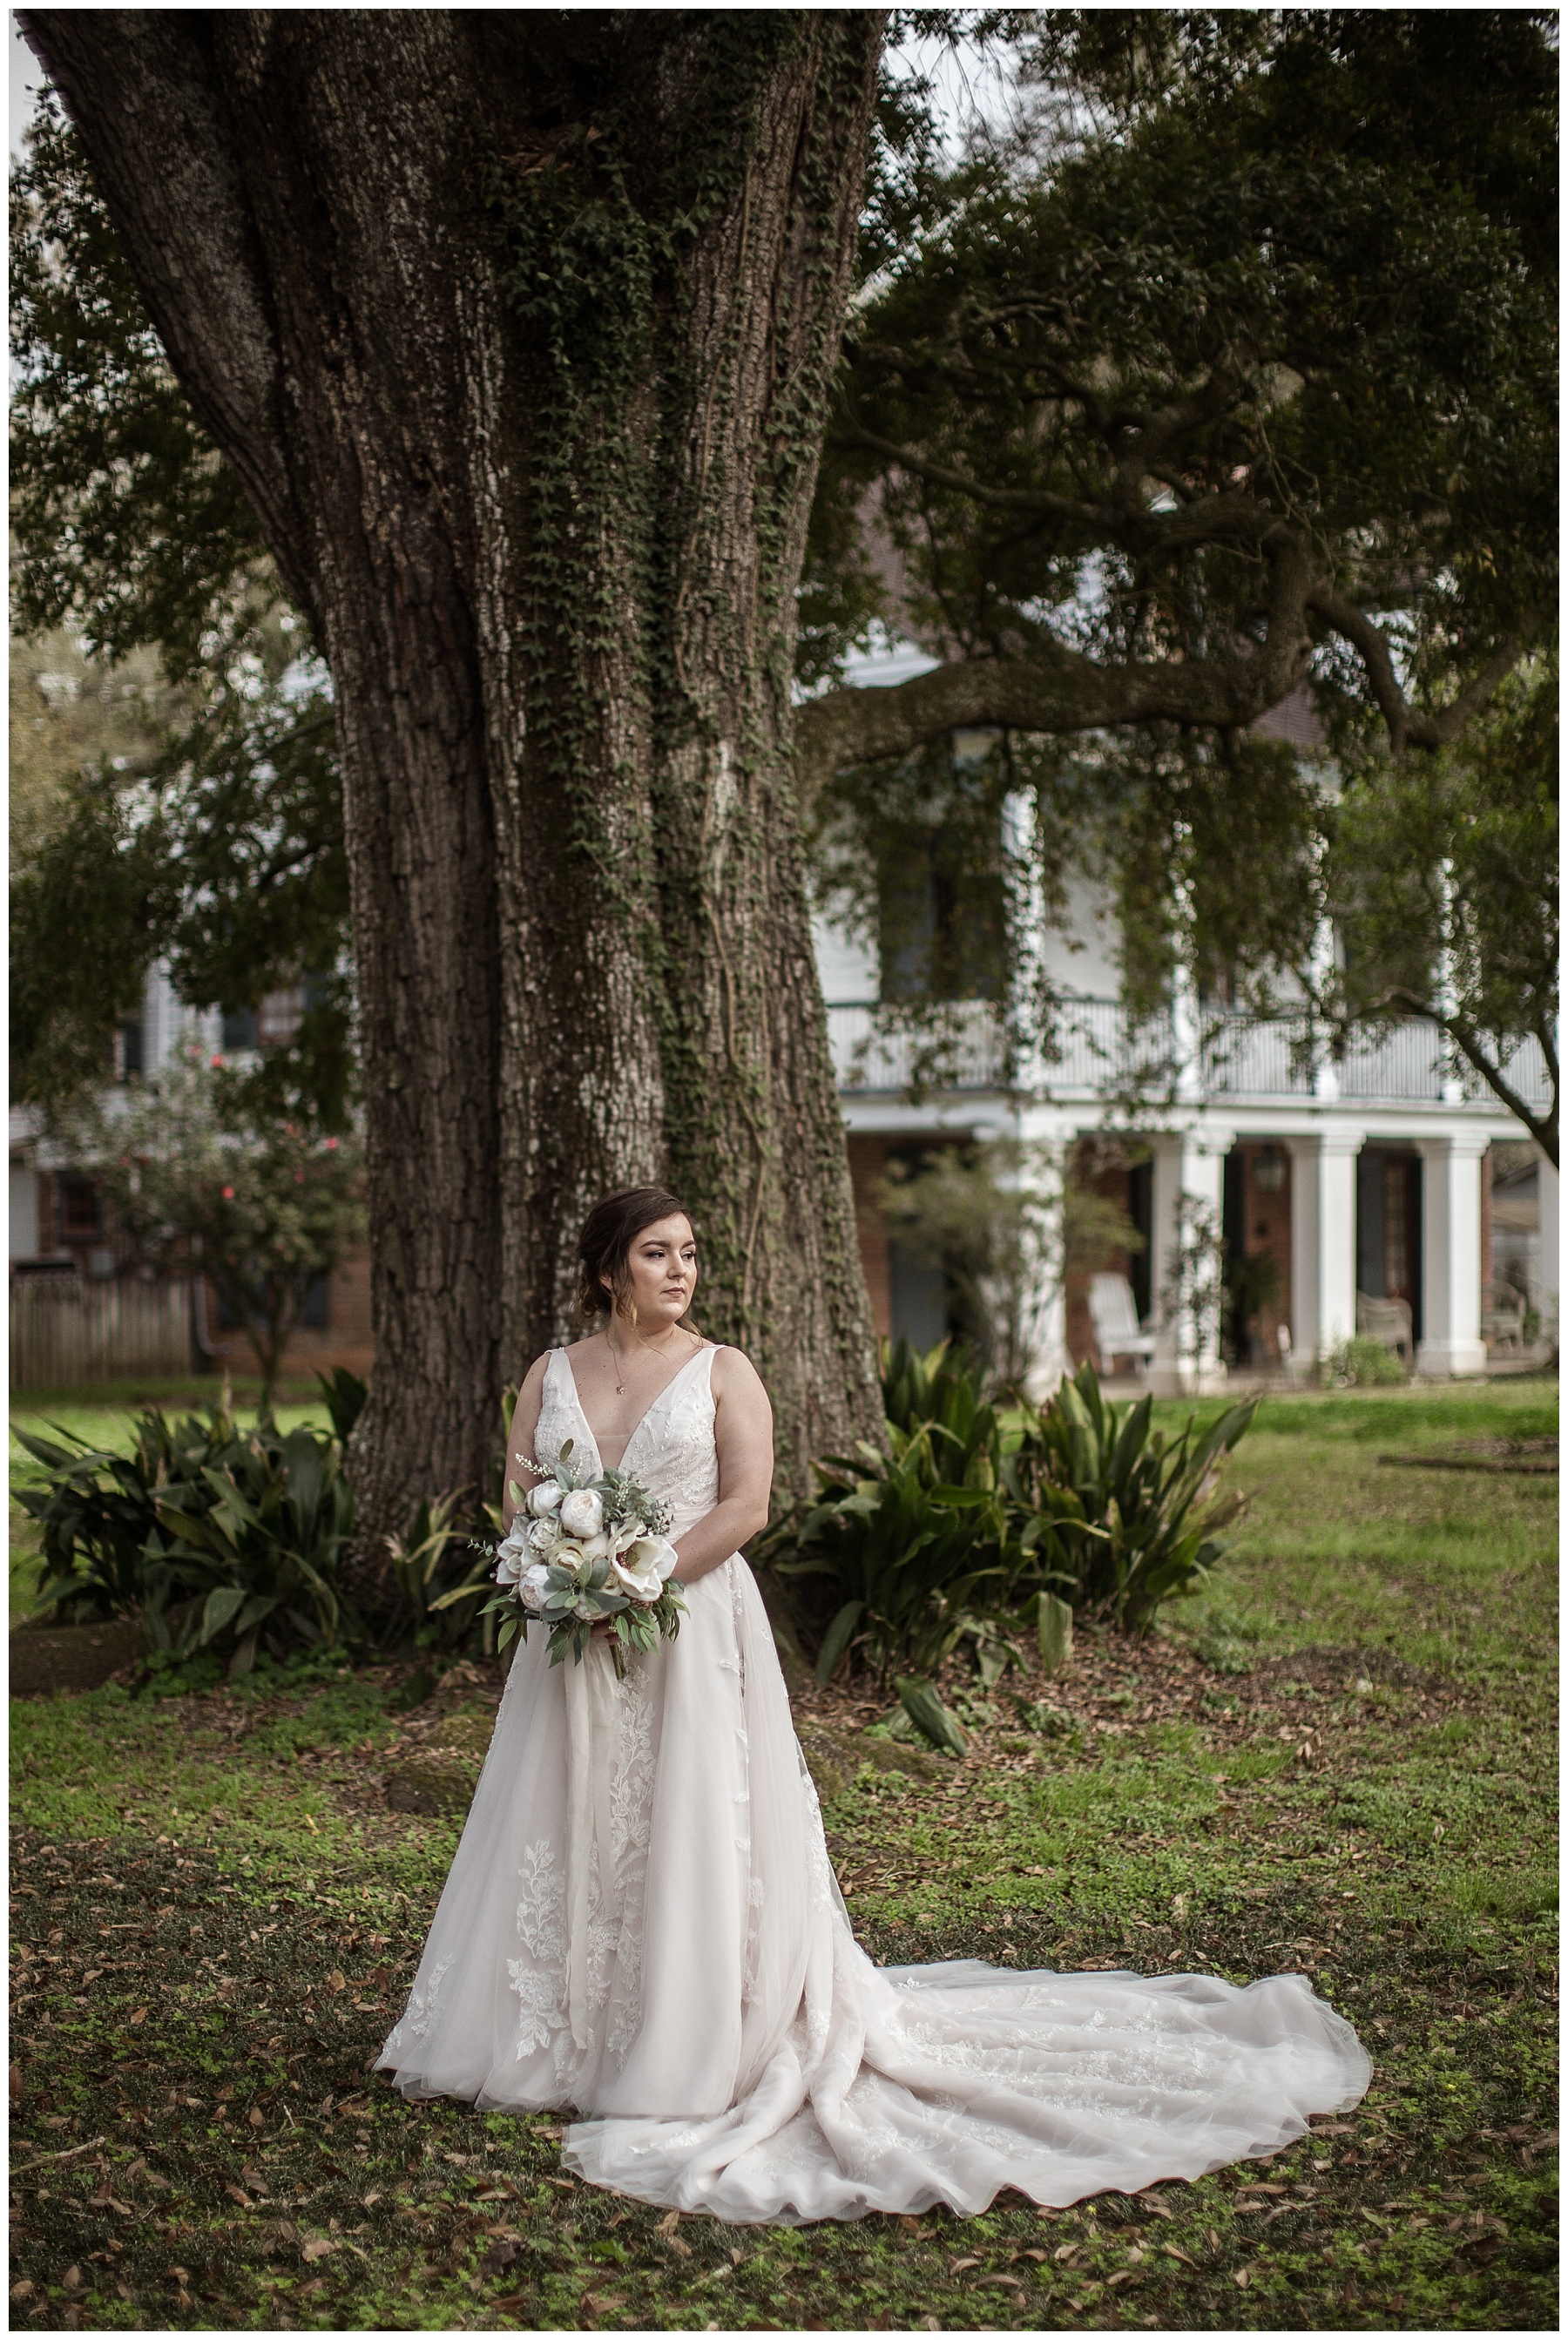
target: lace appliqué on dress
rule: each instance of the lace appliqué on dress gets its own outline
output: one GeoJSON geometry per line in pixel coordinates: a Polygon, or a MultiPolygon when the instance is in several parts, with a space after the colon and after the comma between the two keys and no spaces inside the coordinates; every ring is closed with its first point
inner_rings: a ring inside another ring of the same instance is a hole
{"type": "Polygon", "coordinates": [[[521,2004],[515,2055],[519,2059],[544,2047],[566,2025],[566,1990],[565,1880],[548,1839],[526,1848],[520,1877],[521,1890],[516,1911],[517,1934],[527,1956],[506,1961],[511,1985],[521,2004]]]}
{"type": "Polygon", "coordinates": [[[410,2038],[422,2039],[428,2035],[437,2013],[437,1998],[443,1978],[454,1961],[451,1955],[436,1963],[426,1984],[422,1988],[415,1984],[403,2017],[388,2039],[387,2048],[402,2044],[405,2034],[410,2038]]]}

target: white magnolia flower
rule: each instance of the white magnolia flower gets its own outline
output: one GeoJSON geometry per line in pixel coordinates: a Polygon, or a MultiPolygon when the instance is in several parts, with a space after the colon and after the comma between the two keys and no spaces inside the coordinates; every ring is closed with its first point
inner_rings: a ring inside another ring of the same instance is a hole
{"type": "Polygon", "coordinates": [[[640,1533],[612,1561],[612,1577],[632,1598],[648,1604],[657,1601],[668,1578],[672,1575],[679,1562],[673,1544],[661,1536],[640,1533]]]}
{"type": "Polygon", "coordinates": [[[545,1480],[535,1485],[529,1494],[527,1500],[528,1509],[535,1518],[541,1521],[556,1511],[562,1499],[563,1490],[554,1478],[545,1480]]]}
{"type": "Polygon", "coordinates": [[[549,1591],[549,1572],[543,1562],[534,1562],[523,1572],[519,1582],[519,1595],[524,1606],[536,1614],[541,1611],[549,1591]]]}
{"type": "Polygon", "coordinates": [[[560,1518],[564,1531],[574,1537],[586,1539],[597,1536],[603,1527],[603,1510],[600,1496],[591,1489],[578,1489],[564,1495],[560,1505],[560,1518]]]}

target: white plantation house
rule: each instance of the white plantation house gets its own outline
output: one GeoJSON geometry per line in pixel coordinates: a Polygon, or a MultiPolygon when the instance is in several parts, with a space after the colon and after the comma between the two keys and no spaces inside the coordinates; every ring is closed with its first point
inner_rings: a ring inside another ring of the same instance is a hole
{"type": "MultiPolygon", "coordinates": [[[[920,1038],[888,1014],[877,941],[819,919],[817,949],[860,1213],[862,1257],[879,1330],[927,1343],[947,1329],[942,1272],[902,1255],[882,1225],[876,1195],[890,1159],[911,1163],[944,1141],[1011,1137],[1059,1162],[1077,1141],[1127,1131],[1124,1167],[1099,1168],[1095,1182],[1135,1223],[1144,1244],[1090,1279],[1045,1267],[1034,1318],[1037,1385],[1091,1353],[1103,1370],[1136,1369],[1156,1393],[1198,1390],[1223,1381],[1217,1307],[1192,1307],[1180,1254],[1196,1227],[1223,1237],[1231,1258],[1272,1262],[1252,1339],[1249,1369],[1301,1374],[1359,1331],[1401,1347],[1420,1374],[1469,1375],[1554,1337],[1559,1279],[1557,1175],[1511,1115],[1452,1062],[1434,1026],[1414,1021],[1334,1062],[1301,1022],[1215,1011],[1179,981],[1158,1025],[1136,1026],[1121,1003],[1113,909],[1107,895],[1079,880],[1064,922],[1041,923],[1037,946],[1064,1003],[1051,1059],[1003,1082],[1004,1046],[988,1001],[949,1009],[961,1036],[947,1060],[943,1086],[913,1101],[908,1075],[920,1038]],[[1130,1117],[1126,1101],[1142,1068],[1158,1064],[1163,1075],[1130,1117]]],[[[1305,699],[1279,710],[1262,726],[1311,754],[1317,734],[1305,699]]],[[[1547,1096],[1545,1066],[1532,1041],[1509,1067],[1531,1103],[1547,1096]]],[[[912,670],[908,659],[863,670],[868,684],[912,670]]]]}
{"type": "MultiPolygon", "coordinates": [[[[1077,881],[1065,929],[1041,924],[1037,946],[1065,1001],[1053,1059],[1003,1080],[1005,1048],[988,1000],[952,1006],[958,1037],[941,1086],[915,1098],[909,1085],[918,1036],[889,1026],[878,943],[819,920],[817,951],[860,1215],[862,1260],[878,1330],[928,1344],[948,1328],[943,1274],[902,1254],[883,1226],[876,1199],[886,1168],[957,1139],[1021,1138],[1058,1165],[1075,1142],[1124,1131],[1137,1142],[1096,1165],[1094,1183],[1126,1211],[1144,1242],[1094,1277],[1061,1276],[1047,1259],[1032,1314],[1037,1383],[1087,1355],[1168,1393],[1216,1385],[1224,1376],[1216,1310],[1187,1305],[1178,1265],[1195,1227],[1223,1234],[1231,1257],[1273,1263],[1255,1320],[1248,1371],[1304,1373],[1360,1328],[1413,1351],[1414,1370],[1431,1375],[1473,1374],[1554,1338],[1559,1289],[1556,1175],[1498,1103],[1456,1074],[1434,1027],[1414,1022],[1335,1062],[1308,1048],[1300,1025],[1213,1012],[1179,983],[1159,1024],[1136,1027],[1120,1003],[1114,919],[1106,896],[1077,881]],[[1163,1066],[1163,1102],[1126,1111],[1141,1067],[1163,1066]]],[[[82,1355],[33,1375],[50,1380],[236,1354],[211,1293],[180,1296],[132,1284],[94,1183],[49,1153],[29,1112],[12,1110],[10,1156],[14,1380],[65,1277],[80,1298],[82,1355]]],[[[154,967],[139,1014],[121,1027],[118,1071],[154,1074],[182,1038],[232,1054],[290,1036],[305,1003],[303,990],[273,995],[253,1018],[192,1013],[154,967]]],[[[323,1281],[290,1355],[298,1365],[371,1363],[368,1278],[361,1257],[323,1281]]],[[[1544,1066],[1524,1053],[1511,1073],[1544,1099],[1544,1066]]],[[[1284,709],[1282,735],[1314,745],[1301,709],[1284,709]]],[[[896,658],[866,667],[868,682],[910,670],[896,658]]]]}

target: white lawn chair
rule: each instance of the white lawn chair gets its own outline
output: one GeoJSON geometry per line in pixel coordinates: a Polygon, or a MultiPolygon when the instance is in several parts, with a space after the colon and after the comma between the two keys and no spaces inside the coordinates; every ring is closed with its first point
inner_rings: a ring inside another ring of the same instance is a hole
{"type": "Polygon", "coordinates": [[[1414,1344],[1413,1311],[1406,1301],[1368,1295],[1358,1291],[1356,1296],[1356,1335],[1377,1342],[1400,1354],[1407,1373],[1414,1369],[1414,1344]]]}
{"type": "Polygon", "coordinates": [[[1523,1294],[1508,1284],[1493,1283],[1483,1286],[1480,1330],[1483,1341],[1491,1351],[1511,1351],[1524,1353],[1524,1325],[1527,1303],[1523,1294]]]}
{"type": "Polygon", "coordinates": [[[1103,1272],[1091,1276],[1088,1304],[1102,1371],[1111,1372],[1115,1357],[1136,1358],[1140,1367],[1146,1365],[1155,1352],[1157,1335],[1154,1330],[1140,1323],[1130,1283],[1125,1275],[1103,1272]]]}

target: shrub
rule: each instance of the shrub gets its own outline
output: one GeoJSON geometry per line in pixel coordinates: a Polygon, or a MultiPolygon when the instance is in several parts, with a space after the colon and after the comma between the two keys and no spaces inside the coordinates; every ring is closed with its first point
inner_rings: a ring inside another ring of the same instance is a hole
{"type": "Polygon", "coordinates": [[[1066,1552],[1080,1532],[1054,1496],[1036,1505],[1022,1503],[996,1409],[985,1400],[981,1371],[972,1356],[942,1344],[922,1356],[903,1342],[882,1350],[882,1377],[890,1454],[862,1443],[855,1457],[832,1457],[815,1464],[820,1499],[784,1519],[759,1546],[758,1559],[819,1594],[818,1680],[825,1683],[852,1651],[886,1681],[894,1674],[929,1678],[966,1637],[983,1651],[1007,1641],[1010,1622],[1047,1581],[1071,1578],[1066,1552]]]}
{"type": "MultiPolygon", "coordinates": [[[[46,1577],[40,1601],[67,1618],[123,1616],[139,1611],[154,1645],[183,1656],[211,1646],[226,1658],[231,1675],[247,1671],[262,1648],[279,1659],[301,1645],[318,1648],[337,1640],[343,1621],[336,1583],[339,1556],[352,1522],[341,1438],[303,1427],[284,1436],[264,1405],[253,1430],[241,1431],[226,1385],[219,1401],[173,1423],[160,1407],[148,1407],[135,1420],[130,1457],[94,1449],[63,1431],[67,1446],[19,1432],[15,1435],[45,1470],[43,1484],[17,1490],[20,1504],[39,1522],[46,1577]]],[[[341,1371],[327,1389],[335,1421],[351,1417],[363,1402],[363,1386],[341,1371]]]]}
{"type": "Polygon", "coordinates": [[[1105,1620],[1125,1631],[1144,1631],[1164,1600],[1196,1591],[1224,1549],[1216,1532],[1237,1515],[1245,1499],[1216,1491],[1217,1471],[1255,1416],[1256,1399],[1231,1407],[1201,1436],[1193,1423],[1174,1441],[1152,1427],[1152,1399],[1118,1405],[1103,1399],[1093,1366],[1087,1361],[1041,1409],[1027,1409],[1022,1441],[1011,1460],[1009,1475],[1022,1497],[1051,1513],[1058,1531],[1077,1523],[1078,1535],[1058,1537],[1068,1583],[1057,1583],[1076,1611],[1105,1620]]]}
{"type": "Polygon", "coordinates": [[[477,1521],[462,1492],[442,1494],[421,1504],[408,1537],[387,1538],[392,1566],[394,1605],[384,1645],[405,1651],[455,1652],[464,1647],[478,1647],[486,1657],[496,1653],[497,1617],[477,1605],[494,1591],[492,1572],[502,1528],[506,1493],[506,1457],[519,1388],[513,1383],[501,1390],[500,1446],[490,1501],[483,1504],[477,1521]]]}
{"type": "Polygon", "coordinates": [[[1396,1353],[1379,1341],[1357,1335],[1339,1344],[1326,1358],[1324,1377],[1331,1386],[1383,1386],[1401,1384],[1407,1379],[1405,1369],[1396,1353]]]}
{"type": "MultiPolygon", "coordinates": [[[[388,1537],[397,1601],[389,1645],[421,1651],[434,1649],[454,1651],[472,1637],[477,1615],[476,1604],[493,1591],[494,1548],[474,1542],[471,1522],[460,1514],[460,1498],[449,1493],[421,1503],[409,1540],[388,1537]]],[[[495,1622],[486,1615],[481,1625],[484,1654],[493,1654],[495,1622]]]]}

